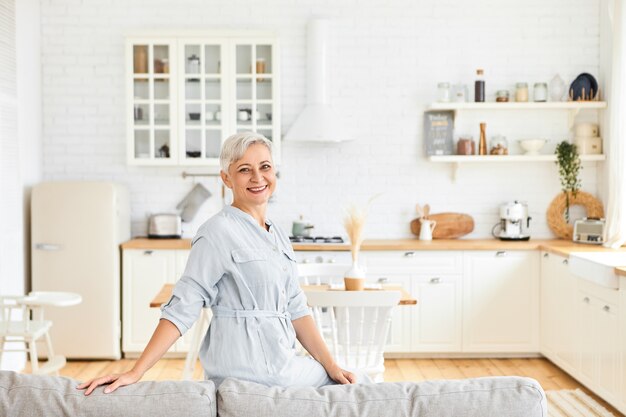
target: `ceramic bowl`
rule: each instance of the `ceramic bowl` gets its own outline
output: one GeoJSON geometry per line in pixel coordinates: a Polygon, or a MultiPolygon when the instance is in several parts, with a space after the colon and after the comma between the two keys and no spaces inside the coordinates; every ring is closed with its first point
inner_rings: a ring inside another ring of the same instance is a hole
{"type": "Polygon", "coordinates": [[[545,139],[521,139],[519,141],[520,147],[524,150],[526,155],[537,155],[541,149],[547,142],[545,139]]]}

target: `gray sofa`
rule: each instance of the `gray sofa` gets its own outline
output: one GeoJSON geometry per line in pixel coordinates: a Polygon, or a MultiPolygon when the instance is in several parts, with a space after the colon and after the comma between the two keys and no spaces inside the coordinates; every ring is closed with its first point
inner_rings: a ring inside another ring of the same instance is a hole
{"type": "Polygon", "coordinates": [[[519,377],[495,377],[438,381],[391,383],[364,385],[330,386],[316,389],[299,387],[289,388],[270,387],[233,379],[226,379],[217,390],[212,382],[176,381],[144,382],[121,388],[107,395],[99,388],[87,397],[76,388],[78,381],[63,377],[36,376],[0,370],[0,416],[12,417],[67,416],[93,417],[122,416],[177,417],[215,416],[230,417],[316,417],[324,416],[343,417],[359,416],[482,417],[547,417],[545,393],[534,379],[519,377]]]}

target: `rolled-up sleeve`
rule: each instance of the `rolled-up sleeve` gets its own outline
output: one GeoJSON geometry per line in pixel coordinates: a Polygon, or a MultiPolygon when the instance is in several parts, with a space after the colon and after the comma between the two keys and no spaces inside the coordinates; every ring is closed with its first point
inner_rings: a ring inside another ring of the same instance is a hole
{"type": "Polygon", "coordinates": [[[194,239],[185,270],[181,278],[177,281],[170,299],[161,309],[161,319],[165,319],[173,323],[178,329],[181,335],[188,331],[199,317],[202,308],[212,306],[218,293],[217,284],[226,271],[219,251],[215,249],[214,242],[205,236],[199,236],[194,239]]]}
{"type": "Polygon", "coordinates": [[[290,279],[288,289],[289,290],[288,297],[287,311],[288,311],[291,317],[291,320],[295,320],[297,319],[311,314],[310,308],[308,307],[306,297],[304,292],[301,288],[299,284],[298,277],[294,275],[290,279]]]}

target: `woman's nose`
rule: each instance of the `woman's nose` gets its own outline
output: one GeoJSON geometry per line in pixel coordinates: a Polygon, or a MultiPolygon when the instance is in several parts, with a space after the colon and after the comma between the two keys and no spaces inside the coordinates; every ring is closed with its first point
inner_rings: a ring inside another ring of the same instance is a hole
{"type": "Polygon", "coordinates": [[[253,170],[252,175],[252,180],[254,181],[258,181],[262,179],[262,176],[260,170],[253,170]]]}

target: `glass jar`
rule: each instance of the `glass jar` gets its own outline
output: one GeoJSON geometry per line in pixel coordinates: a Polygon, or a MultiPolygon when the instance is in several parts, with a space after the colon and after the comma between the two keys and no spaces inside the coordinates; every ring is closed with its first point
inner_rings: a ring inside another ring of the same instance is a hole
{"type": "Polygon", "coordinates": [[[467,85],[463,84],[455,84],[454,87],[454,92],[453,94],[455,103],[456,102],[465,102],[467,101],[468,93],[468,89],[467,85]]]}
{"type": "Polygon", "coordinates": [[[498,90],[496,93],[496,102],[508,102],[509,100],[509,91],[507,90],[498,90]]]}
{"type": "Polygon", "coordinates": [[[516,87],[515,96],[516,102],[527,102],[528,100],[528,84],[524,82],[519,82],[521,83],[516,83],[516,87]]]}
{"type": "Polygon", "coordinates": [[[438,101],[441,102],[450,102],[450,84],[447,82],[441,82],[439,83],[438,84],[438,101]]]}
{"type": "Polygon", "coordinates": [[[457,155],[475,155],[475,143],[471,135],[465,135],[460,137],[457,143],[457,155]]]}
{"type": "Polygon", "coordinates": [[[547,101],[548,91],[547,83],[535,83],[534,85],[533,94],[533,98],[535,102],[545,102],[547,101]]]}
{"type": "Polygon", "coordinates": [[[500,135],[492,136],[491,143],[490,155],[508,155],[508,142],[505,136],[500,135]]]}

